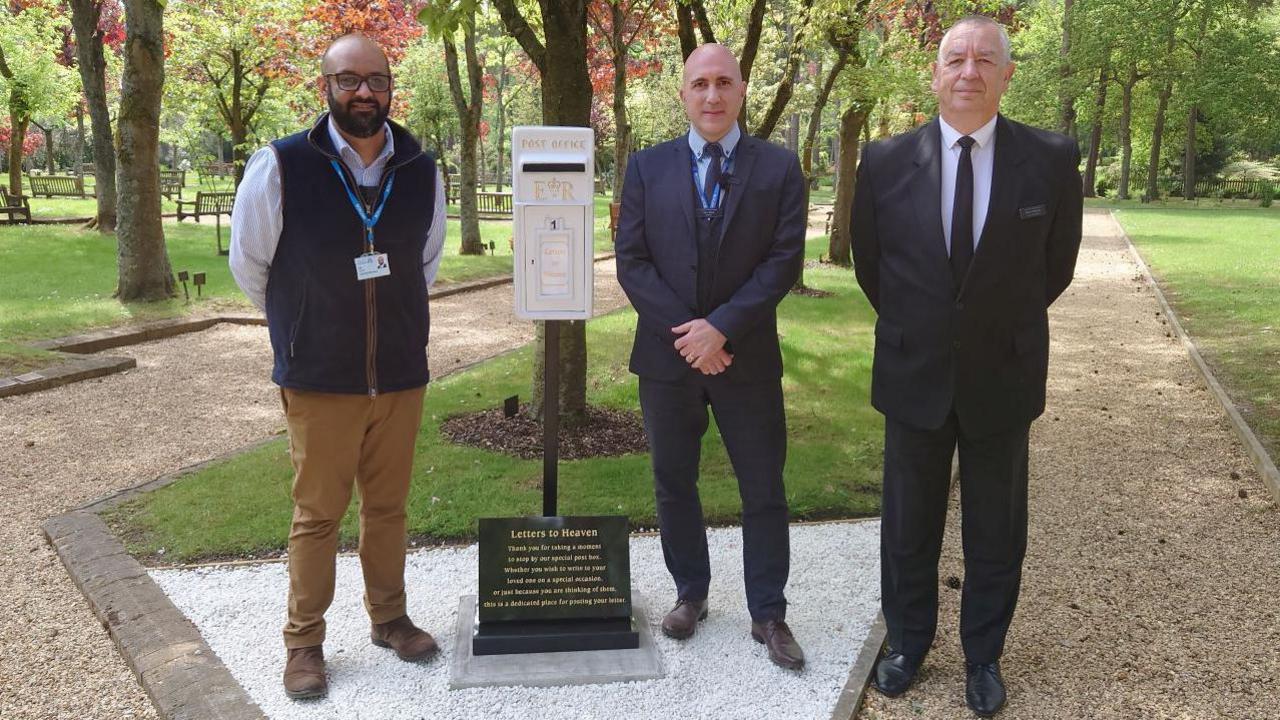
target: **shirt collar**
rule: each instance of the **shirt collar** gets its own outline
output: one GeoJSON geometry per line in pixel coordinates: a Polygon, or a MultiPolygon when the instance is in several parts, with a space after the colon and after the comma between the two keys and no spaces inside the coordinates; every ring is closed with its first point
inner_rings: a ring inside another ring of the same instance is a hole
{"type": "Polygon", "coordinates": [[[357,160],[361,167],[368,168],[390,157],[394,152],[394,143],[393,136],[388,125],[384,122],[383,129],[385,140],[384,148],[375,160],[367,166],[363,165],[363,160],[357,152],[338,131],[332,115],[328,119],[328,132],[337,154],[345,160],[353,158],[357,160]]]}
{"type": "MultiPolygon", "coordinates": [[[[726,135],[720,139],[719,143],[723,150],[726,158],[731,157],[742,135],[739,125],[735,122],[726,135]]],[[[698,160],[702,160],[703,151],[707,142],[691,124],[688,135],[689,146],[698,160]]]]}
{"type": "MultiPolygon", "coordinates": [[[[993,142],[995,134],[995,127],[999,115],[995,115],[979,129],[969,135],[975,140],[978,149],[985,149],[993,142]]],[[[958,139],[964,135],[948,124],[940,115],[939,120],[943,147],[949,149],[955,148],[958,139]]]]}

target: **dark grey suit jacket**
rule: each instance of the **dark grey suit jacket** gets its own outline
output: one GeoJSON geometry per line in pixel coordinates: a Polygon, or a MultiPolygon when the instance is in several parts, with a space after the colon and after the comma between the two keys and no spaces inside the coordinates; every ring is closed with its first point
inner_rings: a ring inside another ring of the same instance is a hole
{"type": "MultiPolygon", "coordinates": [[[[738,144],[722,204],[725,215],[707,320],[726,336],[734,361],[723,377],[732,382],[754,382],[782,377],[782,363],[776,328],[776,306],[796,282],[802,266],[807,214],[802,173],[795,153],[744,134],[738,144]]],[[[616,242],[618,280],[640,317],[629,367],[638,376],[675,382],[693,372],[675,349],[672,328],[697,317],[697,254],[691,152],[686,135],[631,155],[626,171],[616,242]]]]}
{"type": "Polygon", "coordinates": [[[992,188],[987,218],[963,288],[954,287],[941,219],[940,127],[937,119],[912,132],[866,146],[862,154],[851,221],[852,245],[857,281],[878,313],[872,388],[872,404],[889,418],[923,429],[939,428],[954,409],[964,433],[978,437],[1030,422],[1044,411],[1049,345],[1047,308],[1071,283],[1081,238],[1082,192],[1077,144],[1070,138],[1001,118],[997,122],[992,188]]]}

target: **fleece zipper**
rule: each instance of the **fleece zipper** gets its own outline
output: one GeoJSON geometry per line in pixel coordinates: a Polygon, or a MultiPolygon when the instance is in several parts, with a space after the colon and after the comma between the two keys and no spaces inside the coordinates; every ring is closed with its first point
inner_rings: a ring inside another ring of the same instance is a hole
{"type": "MultiPolygon", "coordinates": [[[[366,379],[369,398],[376,397],[378,390],[376,369],[377,365],[377,301],[374,283],[377,278],[364,279],[366,323],[366,379]]],[[[307,136],[308,141],[318,152],[336,162],[352,188],[359,187],[354,176],[344,162],[336,155],[327,151],[316,142],[313,136],[329,118],[326,114],[307,136]]],[[[390,158],[384,168],[375,198],[381,197],[388,177],[396,170],[417,159],[424,153],[420,151],[401,160],[397,160],[398,153],[390,158]]],[[[361,225],[360,247],[363,253],[366,241],[364,229],[361,225]]],[[[362,196],[359,201],[364,203],[367,213],[373,210],[362,196]]]]}

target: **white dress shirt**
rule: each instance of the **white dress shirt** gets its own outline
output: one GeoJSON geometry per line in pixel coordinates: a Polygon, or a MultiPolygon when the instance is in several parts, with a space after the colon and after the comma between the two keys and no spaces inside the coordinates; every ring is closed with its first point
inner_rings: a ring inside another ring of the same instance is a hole
{"type": "MultiPolygon", "coordinates": [[[[260,309],[265,310],[267,284],[270,267],[276,251],[283,225],[281,182],[278,160],[274,148],[267,146],[256,151],[247,162],[243,178],[238,189],[231,220],[231,242],[229,264],[233,276],[244,293],[260,309]]],[[[330,118],[327,130],[340,157],[360,186],[379,186],[385,164],[395,151],[390,126],[384,126],[386,142],[383,150],[373,162],[366,166],[360,156],[338,132],[330,118]]],[[[428,288],[433,284],[441,258],[446,226],[444,187],[442,177],[438,170],[433,217],[423,253],[422,269],[428,288]]]]}
{"type": "MultiPolygon", "coordinates": [[[[980,241],[988,210],[991,192],[995,146],[995,129],[997,117],[993,117],[990,121],[969,136],[976,140],[970,151],[973,170],[973,235],[975,252],[980,241]]],[[[941,135],[941,216],[949,256],[951,249],[951,227],[954,204],[955,186],[959,161],[962,150],[957,141],[964,136],[939,116],[941,135]]]]}

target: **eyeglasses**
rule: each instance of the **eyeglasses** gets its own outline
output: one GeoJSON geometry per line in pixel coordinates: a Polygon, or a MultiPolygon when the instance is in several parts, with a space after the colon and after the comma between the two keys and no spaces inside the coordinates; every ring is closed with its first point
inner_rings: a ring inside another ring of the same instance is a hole
{"type": "Polygon", "coordinates": [[[338,88],[348,92],[357,90],[362,83],[366,84],[371,92],[386,92],[391,86],[391,76],[383,74],[373,74],[366,76],[355,73],[343,73],[333,73],[325,74],[326,78],[335,78],[338,88]]]}

